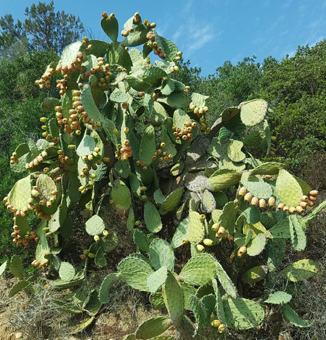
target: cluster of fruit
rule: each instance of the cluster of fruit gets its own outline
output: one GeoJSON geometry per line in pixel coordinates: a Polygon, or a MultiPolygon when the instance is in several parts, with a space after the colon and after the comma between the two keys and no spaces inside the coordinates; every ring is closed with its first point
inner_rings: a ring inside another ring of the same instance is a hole
{"type": "Polygon", "coordinates": [[[48,259],[44,259],[46,260],[41,264],[39,261],[35,260],[31,263],[32,265],[33,266],[40,270],[42,269],[46,269],[45,268],[47,265],[49,261],[48,259]]]}
{"type": "Polygon", "coordinates": [[[270,197],[267,201],[264,199],[259,199],[259,198],[254,196],[249,192],[246,191],[248,190],[244,187],[241,187],[238,192],[239,197],[240,196],[243,196],[245,201],[249,202],[252,206],[258,206],[263,209],[267,207],[267,206],[272,207],[273,207],[276,205],[276,201],[274,197],[270,197]]]}
{"type": "Polygon", "coordinates": [[[217,328],[218,328],[218,332],[220,333],[224,333],[225,331],[226,326],[219,320],[217,319],[211,321],[211,326],[217,328]]]}
{"type": "Polygon", "coordinates": [[[152,159],[154,161],[159,160],[159,162],[168,161],[174,158],[172,154],[168,154],[168,152],[161,150],[163,149],[167,146],[166,145],[163,141],[159,146],[160,146],[156,151],[153,156],[152,159]]]}
{"type": "MultiPolygon", "coordinates": [[[[124,142],[124,146],[119,148],[119,151],[116,151],[116,158],[120,158],[122,160],[120,161],[125,161],[132,156],[133,152],[131,149],[130,143],[129,140],[125,140],[124,142]]],[[[120,144],[119,146],[121,146],[120,144]]]]}
{"type": "Polygon", "coordinates": [[[181,130],[181,128],[174,126],[172,127],[174,138],[175,136],[176,140],[188,140],[190,143],[193,139],[192,130],[197,127],[197,123],[195,122],[188,122],[184,123],[184,125],[185,128],[181,130]]]}
{"type": "Polygon", "coordinates": [[[50,88],[50,79],[53,73],[54,73],[54,69],[52,68],[48,68],[45,72],[41,77],[41,79],[35,81],[35,84],[39,86],[40,88],[41,89],[46,88],[50,88]]]}
{"type": "Polygon", "coordinates": [[[300,214],[304,212],[304,209],[308,207],[312,207],[314,203],[317,199],[317,197],[319,193],[317,190],[313,190],[309,192],[309,197],[305,195],[304,194],[301,198],[301,201],[299,205],[295,207],[289,207],[284,204],[285,203],[281,203],[278,205],[278,209],[287,212],[292,213],[290,214],[298,213],[300,214]]]}
{"type": "Polygon", "coordinates": [[[36,243],[39,242],[39,238],[35,232],[34,231],[30,232],[29,231],[23,236],[25,237],[21,237],[21,231],[16,224],[13,227],[14,230],[12,234],[11,233],[11,237],[13,237],[13,244],[14,242],[17,246],[18,247],[21,245],[28,246],[29,244],[28,240],[34,240],[36,243]]]}

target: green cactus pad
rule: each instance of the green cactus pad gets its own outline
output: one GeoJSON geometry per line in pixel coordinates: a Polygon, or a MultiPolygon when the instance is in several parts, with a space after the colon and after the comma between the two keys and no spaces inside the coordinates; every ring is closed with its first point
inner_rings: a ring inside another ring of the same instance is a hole
{"type": "Polygon", "coordinates": [[[282,291],[278,291],[270,295],[268,299],[264,301],[266,302],[264,303],[277,304],[282,304],[282,305],[287,303],[292,299],[292,295],[291,295],[287,293],[282,291]]]}
{"type": "Polygon", "coordinates": [[[266,238],[264,234],[262,233],[260,233],[250,241],[247,247],[247,252],[249,256],[256,256],[260,254],[264,249],[266,244],[266,238]]]}
{"type": "Polygon", "coordinates": [[[106,261],[104,250],[100,247],[97,251],[95,255],[94,261],[95,265],[99,268],[102,268],[106,266],[107,264],[107,259],[106,261]]]}
{"type": "Polygon", "coordinates": [[[267,265],[270,271],[273,271],[278,268],[282,261],[285,254],[286,248],[286,240],[281,238],[279,239],[269,239],[269,240],[266,247],[267,255],[267,265]]]}
{"type": "Polygon", "coordinates": [[[271,197],[273,193],[272,187],[267,183],[263,182],[259,182],[243,181],[242,183],[252,195],[259,198],[263,199],[267,199],[271,197]]]}
{"type": "Polygon", "coordinates": [[[70,263],[66,262],[61,262],[60,268],[59,271],[59,275],[61,279],[61,280],[66,281],[70,281],[74,278],[76,273],[75,272],[75,268],[70,263]]]}
{"type": "Polygon", "coordinates": [[[76,334],[82,332],[88,327],[91,325],[95,318],[94,316],[93,316],[89,318],[85,321],[80,324],[76,327],[74,329],[70,334],[76,334]]]}
{"type": "Polygon", "coordinates": [[[309,194],[310,190],[309,186],[304,182],[298,179],[285,170],[281,169],[278,176],[276,183],[276,193],[279,198],[283,203],[289,207],[295,207],[299,205],[301,201],[301,196],[309,194]]]}
{"type": "Polygon", "coordinates": [[[293,263],[289,266],[284,269],[281,273],[282,277],[287,278],[291,281],[293,282],[297,282],[305,280],[307,280],[317,273],[319,271],[317,266],[314,261],[307,259],[302,259],[304,260],[300,260],[293,263]]]}
{"type": "Polygon", "coordinates": [[[268,267],[263,265],[262,265],[251,268],[242,275],[242,280],[243,282],[251,285],[264,279],[267,275],[268,271],[268,267]]]}
{"type": "Polygon", "coordinates": [[[99,289],[99,298],[102,304],[107,303],[109,303],[110,299],[110,289],[117,280],[117,274],[115,273],[109,273],[104,279],[99,289]]]}
{"type": "Polygon", "coordinates": [[[32,161],[33,159],[28,144],[24,143],[25,144],[20,144],[16,149],[15,151],[17,154],[18,163],[16,163],[10,164],[11,170],[15,172],[20,173],[24,172],[26,169],[26,163],[28,163],[32,161]]]}
{"type": "Polygon", "coordinates": [[[143,75],[143,80],[146,82],[154,85],[158,83],[163,77],[167,76],[166,72],[160,68],[155,66],[150,66],[146,68],[143,75]]]}
{"type": "Polygon", "coordinates": [[[187,239],[193,244],[197,244],[202,241],[205,235],[205,229],[203,224],[201,220],[200,219],[200,215],[199,213],[195,211],[191,211],[189,214],[189,226],[188,224],[186,239],[187,239]]]}
{"type": "Polygon", "coordinates": [[[156,150],[155,139],[155,132],[154,127],[151,125],[146,128],[146,129],[143,134],[143,135],[140,146],[139,157],[140,162],[144,162],[148,165],[152,163],[152,157],[153,157],[156,150]]]}
{"type": "Polygon", "coordinates": [[[288,216],[287,218],[282,220],[270,229],[268,231],[268,237],[285,239],[291,237],[290,228],[290,221],[288,216]]]}
{"type": "Polygon", "coordinates": [[[40,234],[40,239],[36,248],[35,257],[36,260],[42,264],[46,260],[45,258],[45,254],[49,253],[50,251],[49,245],[48,244],[47,239],[44,234],[43,232],[41,236],[40,234]]]}
{"type": "Polygon", "coordinates": [[[174,324],[178,324],[181,323],[184,311],[184,299],[183,292],[182,288],[172,273],[169,272],[165,283],[163,286],[163,295],[164,301],[171,319],[174,324]]]}
{"type": "Polygon", "coordinates": [[[162,82],[162,87],[161,92],[162,94],[167,96],[171,94],[175,89],[175,85],[172,79],[170,78],[168,78],[168,80],[162,82]]]}
{"type": "Polygon", "coordinates": [[[301,319],[298,315],[288,304],[284,304],[283,307],[283,312],[285,317],[293,324],[298,327],[308,327],[310,326],[310,322],[306,320],[301,319]]]}
{"type": "Polygon", "coordinates": [[[220,170],[218,170],[212,174],[208,180],[208,190],[213,191],[219,191],[225,189],[238,183],[239,183],[241,176],[241,172],[238,172],[234,170],[224,169],[220,170]]]}
{"type": "Polygon", "coordinates": [[[166,197],[162,205],[162,207],[165,211],[169,212],[174,210],[178,205],[180,201],[184,191],[184,188],[182,187],[177,188],[179,189],[174,190],[171,194],[166,197]]]}
{"type": "Polygon", "coordinates": [[[228,156],[232,161],[236,162],[240,162],[243,161],[246,157],[246,156],[241,150],[243,146],[243,144],[241,141],[233,140],[228,144],[227,149],[228,156]]]}
{"type": "Polygon", "coordinates": [[[118,90],[117,88],[111,93],[110,98],[110,100],[117,103],[124,103],[128,102],[129,98],[128,94],[124,92],[121,92],[119,88],[118,90]]]}
{"type": "Polygon", "coordinates": [[[20,279],[22,279],[23,275],[24,275],[24,271],[21,257],[17,255],[15,255],[11,258],[10,262],[9,267],[11,273],[16,277],[20,279]]]}
{"type": "Polygon", "coordinates": [[[201,94],[197,93],[192,93],[191,97],[191,101],[193,102],[196,107],[201,108],[205,107],[206,105],[206,101],[209,97],[210,96],[205,96],[201,94]]]}
{"type": "Polygon", "coordinates": [[[11,205],[18,210],[21,210],[28,205],[28,200],[31,196],[31,185],[30,176],[28,176],[16,182],[9,194],[9,204],[11,205]]]}
{"type": "Polygon", "coordinates": [[[95,215],[86,221],[85,228],[87,233],[92,236],[98,235],[103,232],[103,231],[105,228],[105,224],[102,218],[98,215],[95,215]]]}
{"type": "Polygon", "coordinates": [[[261,233],[265,233],[266,232],[266,228],[259,222],[258,222],[254,224],[250,224],[245,221],[244,220],[243,229],[243,233],[246,234],[247,234],[249,230],[251,230],[253,234],[251,235],[254,237],[259,234],[261,233]]]}
{"type": "Polygon", "coordinates": [[[240,163],[236,163],[230,160],[229,157],[228,157],[220,160],[218,164],[219,169],[225,169],[234,170],[238,172],[245,170],[246,166],[247,165],[241,162],[240,163]]]}
{"type": "Polygon", "coordinates": [[[289,217],[288,215],[289,222],[289,226],[291,237],[292,244],[295,250],[300,251],[304,250],[306,248],[307,240],[306,235],[303,229],[303,225],[301,224],[298,216],[296,215],[290,215],[289,217]]]}
{"type": "Polygon", "coordinates": [[[167,278],[167,267],[164,265],[156,271],[148,276],[146,280],[146,284],[149,292],[154,293],[164,284],[167,278]]]}
{"type": "Polygon", "coordinates": [[[57,187],[55,183],[52,179],[52,178],[45,174],[40,174],[36,182],[36,184],[38,187],[39,195],[39,199],[49,201],[52,196],[51,197],[51,192],[57,190],[57,187]]]}
{"type": "Polygon", "coordinates": [[[207,213],[211,213],[215,210],[216,206],[215,198],[214,197],[212,193],[206,189],[202,194],[200,194],[201,199],[201,203],[203,211],[207,213]]]}
{"type": "Polygon", "coordinates": [[[101,301],[99,299],[97,290],[93,290],[90,295],[89,301],[85,307],[85,309],[90,316],[96,316],[100,309],[102,305],[101,301]]]}
{"type": "Polygon", "coordinates": [[[147,201],[144,206],[144,215],[145,223],[147,228],[150,232],[155,233],[159,232],[162,228],[163,227],[160,215],[158,211],[154,205],[149,201],[147,201]]]}
{"type": "Polygon", "coordinates": [[[237,216],[237,214],[239,207],[237,202],[231,201],[226,204],[223,208],[223,212],[221,216],[220,217],[220,222],[215,222],[218,223],[226,229],[229,234],[233,235],[234,233],[235,223],[237,216]]]}
{"type": "Polygon", "coordinates": [[[186,283],[198,286],[202,286],[209,282],[216,277],[216,265],[217,261],[213,256],[207,253],[201,253],[191,258],[185,265],[179,275],[179,279],[186,283]]]}
{"type": "Polygon", "coordinates": [[[163,203],[165,199],[165,197],[162,192],[161,189],[156,189],[158,190],[155,190],[153,197],[156,203],[159,204],[163,204],[163,203]]]}
{"type": "Polygon", "coordinates": [[[249,171],[254,175],[258,175],[256,174],[265,175],[277,175],[281,169],[283,169],[285,165],[281,163],[275,162],[271,162],[267,163],[264,163],[249,171]]]}
{"type": "Polygon", "coordinates": [[[216,306],[215,304],[216,310],[216,314],[218,318],[221,322],[225,324],[226,322],[222,297],[220,290],[218,287],[216,279],[212,279],[212,284],[214,291],[216,299],[216,306]]]}
{"type": "Polygon", "coordinates": [[[150,261],[156,270],[164,266],[166,266],[168,270],[173,271],[174,269],[174,252],[172,246],[166,241],[162,239],[158,238],[155,238],[151,243],[149,249],[149,255],[150,261]]]}
{"type": "Polygon", "coordinates": [[[201,299],[195,296],[194,295],[190,296],[189,301],[190,306],[193,313],[196,321],[199,326],[209,326],[210,322],[210,315],[212,312],[215,306],[216,300],[214,295],[212,294],[211,294],[206,296],[201,299]],[[202,300],[203,300],[203,298],[206,303],[206,305],[202,300]]]}
{"type": "Polygon", "coordinates": [[[184,123],[191,122],[191,119],[186,112],[181,109],[178,109],[174,111],[173,116],[173,124],[176,128],[180,128],[182,131],[185,127],[184,123]]]}
{"type": "Polygon", "coordinates": [[[79,144],[78,149],[77,147],[76,152],[80,157],[89,155],[90,154],[93,152],[96,145],[96,144],[93,138],[90,136],[86,134],[85,134],[83,138],[79,144]]]}
{"type": "Polygon", "coordinates": [[[20,231],[21,231],[20,236],[22,239],[26,234],[26,233],[30,231],[30,227],[26,217],[16,216],[15,221],[15,223],[18,227],[20,231]]]}
{"type": "Polygon", "coordinates": [[[247,209],[243,211],[242,215],[246,218],[247,223],[252,224],[258,223],[260,220],[260,211],[258,207],[251,206],[253,207],[248,207],[247,209]]]}
{"type": "Polygon", "coordinates": [[[216,208],[222,208],[228,201],[228,197],[225,195],[226,194],[220,191],[216,191],[218,192],[214,192],[213,195],[215,199],[216,203],[216,208]]]}
{"type": "Polygon", "coordinates": [[[17,294],[19,292],[23,290],[31,288],[32,290],[32,286],[31,282],[25,280],[21,280],[19,281],[13,285],[13,286],[10,290],[8,296],[10,298],[17,294]]]}
{"type": "Polygon", "coordinates": [[[149,264],[145,261],[139,258],[133,257],[127,257],[120,262],[118,266],[118,277],[125,281],[128,285],[135,289],[142,291],[149,291],[146,284],[146,280],[149,275],[153,273],[153,271],[149,264]]]}
{"type": "Polygon", "coordinates": [[[312,221],[319,213],[326,205],[326,200],[320,204],[319,205],[316,209],[303,219],[301,223],[306,225],[312,221]]]}
{"type": "Polygon", "coordinates": [[[221,141],[219,141],[217,137],[214,137],[211,142],[209,148],[209,152],[212,156],[216,158],[221,159],[229,158],[228,155],[228,146],[230,142],[229,140],[221,141]]]}
{"type": "MultiPolygon", "coordinates": [[[[156,101],[154,101],[153,111],[152,112],[155,123],[163,122],[168,116],[168,114],[165,109],[163,105],[156,101]]],[[[169,139],[166,144],[171,146],[169,147],[174,147],[171,141],[169,139]]],[[[162,141],[164,141],[164,134],[162,137],[162,141]]],[[[164,125],[163,125],[162,128],[166,126],[164,125]]]]}
{"type": "Polygon", "coordinates": [[[157,41],[157,45],[159,48],[160,46],[162,50],[166,55],[165,61],[169,61],[172,62],[175,58],[177,55],[178,49],[176,45],[171,41],[170,40],[158,35],[156,31],[155,30],[151,30],[154,32],[155,38],[156,43],[157,41]]]}
{"type": "Polygon", "coordinates": [[[125,184],[124,182],[118,179],[116,179],[113,186],[112,191],[112,198],[116,206],[121,209],[126,210],[130,207],[131,203],[131,195],[129,189],[125,184]]]}
{"type": "Polygon", "coordinates": [[[61,55],[61,62],[62,66],[70,66],[74,61],[77,55],[77,53],[82,45],[82,43],[81,41],[77,41],[77,42],[71,44],[66,47],[63,51],[61,55]]]}
{"type": "Polygon", "coordinates": [[[122,339],[124,340],[136,340],[136,338],[135,334],[131,334],[127,335],[127,336],[122,339]]]}
{"type": "Polygon", "coordinates": [[[162,316],[158,316],[145,321],[140,325],[136,331],[136,338],[139,339],[149,339],[157,336],[161,334],[167,330],[172,324],[172,320],[168,317],[162,316]]]}
{"type": "Polygon", "coordinates": [[[225,323],[227,327],[241,330],[248,329],[256,327],[261,323],[265,316],[263,308],[257,303],[253,301],[243,298],[232,299],[231,297],[223,301],[224,308],[226,321],[225,323]]]}
{"type": "Polygon", "coordinates": [[[218,279],[223,287],[227,294],[234,298],[238,297],[237,296],[237,291],[232,281],[225,271],[221,265],[217,260],[216,263],[216,271],[218,279]]]}
{"type": "Polygon", "coordinates": [[[258,100],[254,100],[247,102],[242,103],[239,105],[241,109],[240,114],[241,119],[244,124],[248,126],[253,126],[263,121],[264,118],[267,112],[267,108],[268,104],[265,100],[260,99],[258,100]]]}
{"type": "Polygon", "coordinates": [[[266,142],[264,141],[265,135],[263,131],[253,131],[242,140],[243,144],[250,147],[254,147],[258,148],[266,145],[266,142]]]}
{"type": "Polygon", "coordinates": [[[174,249],[179,247],[183,245],[183,240],[187,238],[187,231],[189,223],[189,218],[185,218],[179,225],[176,230],[173,236],[171,243],[171,245],[174,249]]]}
{"type": "Polygon", "coordinates": [[[148,238],[146,236],[144,232],[136,228],[134,230],[134,234],[133,236],[134,242],[139,249],[143,251],[148,252],[149,250],[148,238]]]}
{"type": "Polygon", "coordinates": [[[110,20],[108,20],[109,17],[105,18],[102,18],[101,22],[101,26],[103,30],[112,41],[115,42],[117,41],[118,33],[118,22],[116,18],[114,17],[110,18],[110,20]]]}

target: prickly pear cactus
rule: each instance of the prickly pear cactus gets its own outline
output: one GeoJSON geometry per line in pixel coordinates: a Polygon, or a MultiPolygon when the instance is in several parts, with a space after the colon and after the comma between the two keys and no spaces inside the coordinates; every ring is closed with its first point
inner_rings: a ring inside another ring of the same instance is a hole
{"type": "MultiPolygon", "coordinates": [[[[35,246],[35,259],[31,264],[47,274],[49,285],[64,289],[90,284],[85,292],[80,287],[73,292],[73,297],[90,318],[77,328],[77,333],[91,324],[103,303],[110,303],[110,290],[119,279],[133,288],[150,293],[157,306],[166,306],[169,317],[152,318],[141,324],[135,333],[126,337],[132,339],[164,338],[158,336],[173,324],[180,339],[201,339],[205,328],[216,327],[221,334],[229,328],[246,329],[259,326],[264,316],[264,310],[258,303],[241,297],[236,287],[271,280],[272,274],[279,271],[286,249],[286,238],[290,239],[295,250],[305,250],[307,242],[305,234],[308,223],[326,206],[325,201],[309,215],[310,210],[317,200],[318,192],[284,169],[284,165],[277,162],[262,162],[251,155],[250,148],[260,147],[265,155],[274,152],[266,115],[269,103],[258,98],[224,110],[216,121],[210,121],[210,113],[206,103],[208,97],[198,93],[191,93],[189,87],[178,80],[179,62],[182,53],[173,42],[159,35],[155,24],[141,18],[137,11],[125,24],[119,37],[116,15],[102,12],[101,26],[110,41],[90,40],[86,37],[66,47],[58,63],[52,63],[36,84],[46,88],[52,75],[60,78],[57,83],[60,99],[48,98],[42,107],[47,112],[42,119],[42,137],[36,143],[30,140],[16,148],[10,160],[12,170],[18,173],[28,172],[28,176],[18,180],[4,200],[7,209],[14,214],[13,241],[17,246],[35,246]],[[129,232],[137,250],[119,262],[116,273],[108,273],[98,291],[88,272],[88,266],[107,267],[107,253],[119,246],[119,237],[129,232]],[[60,251],[68,247],[75,228],[82,234],[83,243],[88,243],[88,249],[79,249],[81,262],[77,269],[71,264],[60,260],[60,251]],[[110,216],[116,216],[127,225],[122,233],[115,228],[110,216]],[[37,229],[33,231],[27,219],[33,213],[41,220],[37,229]],[[71,217],[77,206],[84,211],[77,224],[71,217]],[[196,324],[184,315],[184,309],[193,311],[196,324]],[[60,279],[51,280],[53,270],[60,279]]],[[[312,261],[303,259],[283,269],[280,276],[294,282],[308,279],[319,270],[312,261]]],[[[24,275],[22,262],[18,256],[0,265],[0,275],[8,269],[21,280],[12,288],[11,296],[23,289],[30,289],[31,281],[21,279],[24,275]]],[[[282,303],[285,317],[299,327],[307,324],[287,304],[290,298],[280,292],[270,296],[264,303],[282,303]]],[[[76,312],[76,306],[58,301],[64,311],[76,312]]]]}

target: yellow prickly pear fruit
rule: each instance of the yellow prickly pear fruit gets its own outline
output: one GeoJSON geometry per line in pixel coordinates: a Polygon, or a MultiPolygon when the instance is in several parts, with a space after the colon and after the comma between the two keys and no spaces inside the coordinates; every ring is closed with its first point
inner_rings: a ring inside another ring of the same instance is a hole
{"type": "Polygon", "coordinates": [[[316,201],[317,199],[317,197],[315,196],[309,196],[309,200],[312,201],[316,201]]]}
{"type": "Polygon", "coordinates": [[[225,326],[226,325],[222,324],[218,327],[218,332],[221,333],[221,334],[225,332],[225,326]]]}
{"type": "Polygon", "coordinates": [[[241,196],[245,196],[247,193],[247,189],[245,187],[241,187],[239,190],[238,195],[241,196]]]}
{"type": "Polygon", "coordinates": [[[214,244],[213,240],[209,239],[204,239],[203,241],[204,245],[208,246],[212,246],[214,244]]]}
{"type": "Polygon", "coordinates": [[[250,202],[252,206],[257,206],[259,203],[259,199],[257,197],[253,197],[251,200],[251,202],[250,202]]]}
{"type": "Polygon", "coordinates": [[[259,202],[259,207],[262,208],[266,208],[266,203],[265,199],[260,199],[259,202]]]}
{"type": "Polygon", "coordinates": [[[206,217],[205,214],[201,214],[200,217],[200,221],[203,221],[201,222],[205,221],[206,217]]]}
{"type": "Polygon", "coordinates": [[[216,319],[217,320],[212,320],[211,322],[211,326],[214,327],[218,328],[222,323],[220,320],[216,319]]]}
{"type": "Polygon", "coordinates": [[[224,227],[220,226],[216,234],[216,238],[220,239],[221,238],[226,238],[227,234],[226,235],[226,231],[224,227]]]}
{"type": "Polygon", "coordinates": [[[300,208],[301,206],[304,210],[307,206],[309,204],[306,202],[300,202],[300,208]]]}
{"type": "Polygon", "coordinates": [[[296,212],[296,208],[294,207],[289,207],[289,212],[290,214],[294,214],[296,212]]]}
{"type": "Polygon", "coordinates": [[[250,202],[252,200],[253,196],[249,191],[246,195],[245,193],[244,199],[245,201],[250,202]]]}
{"type": "Polygon", "coordinates": [[[89,258],[95,258],[95,254],[93,253],[89,253],[87,254],[89,258]]]}
{"type": "Polygon", "coordinates": [[[184,239],[182,240],[183,244],[185,244],[189,243],[189,240],[188,239],[184,239]]]}
{"type": "Polygon", "coordinates": [[[311,206],[309,207],[313,206],[314,202],[313,204],[313,201],[309,200],[307,202],[308,206],[311,206]]]}
{"type": "Polygon", "coordinates": [[[312,196],[317,196],[319,194],[318,190],[313,190],[309,192],[309,195],[312,196]]]}
{"type": "Polygon", "coordinates": [[[36,190],[32,190],[31,194],[32,194],[33,197],[38,197],[39,196],[39,192],[36,190]]]}
{"type": "Polygon", "coordinates": [[[301,201],[303,202],[307,202],[308,200],[308,196],[304,195],[302,196],[301,197],[301,201]]]}
{"type": "Polygon", "coordinates": [[[96,242],[100,241],[100,239],[99,235],[95,235],[94,238],[95,243],[96,242]]]}
{"type": "Polygon", "coordinates": [[[217,223],[214,223],[211,228],[213,231],[217,232],[220,227],[221,226],[217,223]]]}
{"type": "Polygon", "coordinates": [[[275,136],[271,136],[271,140],[274,141],[278,140],[277,139],[277,137],[275,136]]]}
{"type": "Polygon", "coordinates": [[[278,208],[280,210],[284,210],[282,209],[286,206],[285,205],[284,203],[279,203],[278,208]]]}
{"type": "Polygon", "coordinates": [[[289,211],[289,207],[288,206],[284,206],[283,209],[284,212],[288,212],[289,211]]]}
{"type": "MultiPolygon", "coordinates": [[[[298,213],[301,214],[304,210],[300,205],[295,208],[298,213]]],[[[306,203],[305,201],[304,203],[306,203]]]]}
{"type": "Polygon", "coordinates": [[[238,258],[239,257],[242,257],[247,251],[247,250],[246,246],[241,246],[243,247],[240,247],[237,253],[238,258]]]}
{"type": "Polygon", "coordinates": [[[272,206],[271,207],[275,206],[276,202],[275,198],[274,197],[270,197],[268,200],[268,206],[272,206]]]}
{"type": "Polygon", "coordinates": [[[197,248],[199,252],[203,252],[205,249],[203,245],[198,244],[197,247],[197,248]]]}

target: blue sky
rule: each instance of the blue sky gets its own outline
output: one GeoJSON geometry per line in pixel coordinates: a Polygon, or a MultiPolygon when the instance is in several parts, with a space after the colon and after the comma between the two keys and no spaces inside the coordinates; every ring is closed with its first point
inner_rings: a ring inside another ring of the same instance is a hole
{"type": "MultiPolygon", "coordinates": [[[[228,60],[235,64],[244,58],[255,55],[260,62],[270,55],[279,60],[288,55],[293,56],[298,46],[307,45],[311,46],[326,38],[326,0],[222,0],[154,1],[102,1],[99,6],[96,2],[81,0],[54,0],[55,11],[63,10],[80,17],[84,25],[90,28],[96,39],[109,40],[102,31],[100,24],[102,11],[115,14],[121,26],[138,10],[142,18],[157,23],[157,30],[159,34],[175,42],[184,54],[184,60],[191,60],[191,66],[201,67],[203,76],[214,73],[216,68],[228,60]]],[[[39,1],[27,0],[1,0],[0,15],[12,14],[15,19],[25,20],[24,9],[39,1]]],[[[50,0],[44,0],[46,4],[50,0]]]]}

